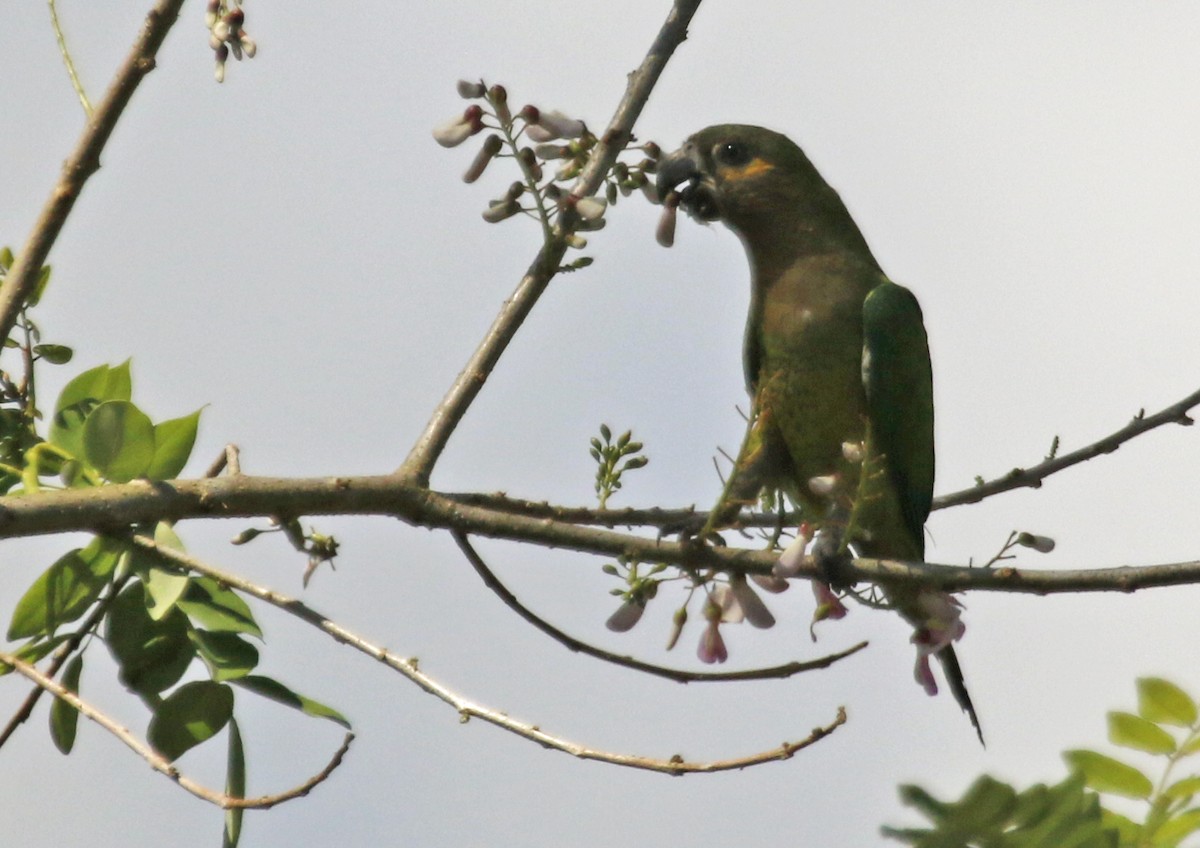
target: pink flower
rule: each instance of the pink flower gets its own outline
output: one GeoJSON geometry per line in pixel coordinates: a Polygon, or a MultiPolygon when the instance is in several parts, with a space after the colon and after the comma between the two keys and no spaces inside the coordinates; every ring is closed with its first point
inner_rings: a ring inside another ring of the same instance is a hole
{"type": "Polygon", "coordinates": [[[964,636],[965,626],[961,619],[962,604],[948,593],[932,590],[921,590],[916,599],[916,604],[925,614],[925,621],[914,633],[910,640],[917,646],[917,658],[914,670],[915,679],[929,695],[937,695],[938,687],[928,658],[964,636]]]}
{"type": "MultiPolygon", "coordinates": [[[[701,638],[697,653],[700,660],[708,664],[717,663],[724,663],[728,658],[728,653],[719,629],[721,622],[728,613],[722,609],[722,599],[715,597],[724,587],[719,587],[710,594],[704,606],[704,614],[707,624],[701,638]]],[[[722,594],[732,602],[732,593],[727,591],[722,594]]],[[[740,611],[736,620],[740,620],[740,611]]]]}
{"type": "Polygon", "coordinates": [[[814,613],[814,621],[829,619],[841,619],[847,614],[848,610],[840,598],[827,583],[819,580],[812,580],[812,588],[818,605],[814,613]]]}

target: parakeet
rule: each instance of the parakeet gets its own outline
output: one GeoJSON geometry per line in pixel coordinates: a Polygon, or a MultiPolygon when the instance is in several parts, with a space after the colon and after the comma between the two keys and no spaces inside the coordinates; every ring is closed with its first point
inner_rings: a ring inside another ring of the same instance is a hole
{"type": "MultiPolygon", "coordinates": [[[[704,221],[722,221],[743,241],[751,268],[752,293],[744,343],[746,383],[753,401],[750,427],[722,499],[712,514],[719,530],[769,487],[784,491],[821,525],[817,550],[855,552],[864,556],[920,561],[924,559],[924,524],[930,510],[934,478],[933,400],[931,363],[921,309],[912,293],[887,279],[843,203],[797,145],[779,133],[754,125],[718,125],[703,130],[658,163],[658,194],[704,221]]],[[[963,634],[956,600],[936,590],[884,585],[888,603],[913,625],[919,654],[916,677],[931,694],[937,692],[927,657],[938,657],[953,694],[982,738],[982,732],[951,642],[963,634]]]]}

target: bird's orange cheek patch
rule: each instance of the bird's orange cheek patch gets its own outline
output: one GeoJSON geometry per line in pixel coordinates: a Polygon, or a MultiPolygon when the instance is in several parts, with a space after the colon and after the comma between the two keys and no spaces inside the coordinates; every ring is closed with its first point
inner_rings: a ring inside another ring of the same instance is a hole
{"type": "Polygon", "coordinates": [[[734,182],[739,181],[765,173],[773,170],[775,166],[771,163],[761,158],[756,157],[744,165],[734,168],[730,168],[726,170],[723,176],[726,182],[734,182]]]}

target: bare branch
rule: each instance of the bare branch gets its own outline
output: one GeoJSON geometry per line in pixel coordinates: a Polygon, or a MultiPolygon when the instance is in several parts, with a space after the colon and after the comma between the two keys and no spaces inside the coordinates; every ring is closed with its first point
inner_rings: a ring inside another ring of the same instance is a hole
{"type": "Polygon", "coordinates": [[[11,654],[0,652],[0,662],[9,666],[108,731],[147,762],[152,768],[175,782],[182,788],[199,798],[222,808],[265,809],[307,794],[317,785],[326,779],[341,762],[353,739],[353,734],[347,734],[342,745],[322,771],[302,784],[285,792],[254,799],[236,798],[206,787],[182,774],[171,762],[135,737],[130,731],[102,712],[31,665],[11,654]]]}
{"type": "Polygon", "coordinates": [[[764,762],[787,759],[795,753],[827,736],[846,721],[845,708],[839,708],[837,718],[829,725],[815,729],[808,737],[796,743],[786,743],[772,750],[738,758],[704,763],[688,762],[677,756],[667,759],[657,759],[593,749],[543,731],[538,726],[512,718],[504,713],[470,701],[419,670],[416,658],[403,658],[351,632],[300,601],[218,569],[185,553],[158,545],[149,537],[135,534],[131,541],[177,566],[206,575],[225,585],[270,604],[321,630],[336,640],[369,656],[398,672],[425,691],[450,705],[459,713],[462,722],[477,718],[548,748],[564,752],[581,759],[589,759],[616,765],[671,774],[704,773],[744,768],[764,762]]]}
{"type": "Polygon", "coordinates": [[[867,647],[869,642],[861,642],[841,652],[804,662],[797,661],[771,667],[719,673],[691,671],[660,666],[610,652],[577,639],[552,625],[523,605],[519,600],[499,579],[473,547],[464,533],[455,529],[452,534],[463,553],[487,586],[509,607],[525,620],[569,649],[617,665],[682,683],[697,682],[712,682],[786,678],[798,673],[824,668],[867,647]]]}
{"type": "Polygon", "coordinates": [[[8,339],[19,312],[36,285],[40,271],[86,181],[100,166],[100,155],[131,97],[143,78],[155,67],[155,56],[179,13],[184,0],[160,0],[148,14],[140,34],[113,80],[103,100],[91,116],[75,148],[64,164],[61,177],[51,193],[30,235],[0,288],[0,339],[8,339]]]}
{"type": "MultiPolygon", "coordinates": [[[[494,321],[481,343],[435,410],[425,429],[396,474],[427,486],[432,469],[456,428],[509,344],[556,273],[567,248],[568,222],[560,218],[553,232],[530,265],[521,281],[494,321]]],[[[595,147],[572,192],[577,197],[588,197],[596,191],[631,137],[631,130],[667,62],[678,45],[685,39],[687,27],[701,0],[677,0],[641,65],[630,75],[627,89],[608,126],[595,147]]]]}
{"type": "Polygon", "coordinates": [[[1186,413],[1200,403],[1200,389],[1190,395],[1155,414],[1146,417],[1142,410],[1126,425],[1106,437],[1075,451],[1049,459],[1027,469],[1015,468],[1006,475],[976,486],[935,498],[932,506],[934,510],[977,502],[996,494],[1020,488],[1039,488],[1046,477],[1100,455],[1114,452],[1124,443],[1150,430],[1172,423],[1188,426],[1194,422],[1186,413]]]}

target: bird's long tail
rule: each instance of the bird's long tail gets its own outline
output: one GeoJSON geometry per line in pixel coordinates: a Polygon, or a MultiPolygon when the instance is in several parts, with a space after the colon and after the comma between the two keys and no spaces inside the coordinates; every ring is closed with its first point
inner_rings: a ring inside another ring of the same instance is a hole
{"type": "Polygon", "coordinates": [[[936,655],[942,667],[950,689],[955,699],[962,709],[968,716],[976,731],[981,744],[986,745],[980,723],[965,683],[963,673],[953,646],[948,645],[937,651],[936,655]]]}

